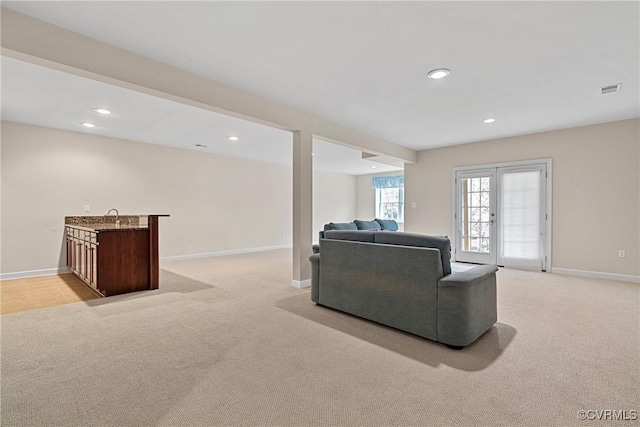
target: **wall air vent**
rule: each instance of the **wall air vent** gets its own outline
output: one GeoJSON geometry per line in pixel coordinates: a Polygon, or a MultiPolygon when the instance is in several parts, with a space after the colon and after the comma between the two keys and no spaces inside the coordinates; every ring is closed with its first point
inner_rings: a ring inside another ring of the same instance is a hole
{"type": "Polygon", "coordinates": [[[601,87],[601,94],[606,94],[618,92],[621,90],[621,83],[618,83],[618,84],[601,87]]]}

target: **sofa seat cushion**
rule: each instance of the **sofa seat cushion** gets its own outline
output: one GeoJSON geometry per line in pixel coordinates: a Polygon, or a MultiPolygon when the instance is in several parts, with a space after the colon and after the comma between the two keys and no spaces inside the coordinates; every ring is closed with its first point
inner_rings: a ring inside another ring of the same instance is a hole
{"type": "Polygon", "coordinates": [[[355,231],[349,230],[329,230],[324,232],[324,238],[334,240],[344,240],[374,243],[376,231],[374,230],[359,230],[355,231]]]}
{"type": "Polygon", "coordinates": [[[330,222],[332,223],[326,224],[324,225],[324,229],[325,231],[330,230],[358,230],[358,229],[357,225],[353,222],[347,223],[336,223],[330,222]]]}
{"type": "Polygon", "coordinates": [[[358,230],[381,230],[381,227],[379,223],[374,220],[370,221],[354,220],[354,222],[356,225],[358,230]]]}
{"type": "Polygon", "coordinates": [[[450,241],[447,237],[423,235],[419,234],[399,232],[400,233],[384,232],[375,233],[375,243],[409,246],[435,248],[440,250],[440,251],[444,276],[451,274],[451,266],[450,262],[451,256],[451,248],[450,241]]]}
{"type": "Polygon", "coordinates": [[[381,229],[381,230],[396,231],[398,230],[398,223],[394,220],[390,220],[380,219],[376,218],[375,221],[380,225],[381,229]]]}

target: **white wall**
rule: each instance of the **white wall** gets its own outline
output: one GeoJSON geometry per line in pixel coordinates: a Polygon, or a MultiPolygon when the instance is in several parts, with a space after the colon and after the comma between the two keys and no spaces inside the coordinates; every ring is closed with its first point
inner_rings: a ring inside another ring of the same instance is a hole
{"type": "Polygon", "coordinates": [[[356,177],[351,175],[339,174],[320,171],[314,171],[313,186],[313,204],[314,208],[313,217],[313,241],[318,242],[318,232],[323,230],[324,224],[331,222],[352,222],[356,217],[356,177]]]}
{"type": "Polygon", "coordinates": [[[640,120],[635,119],[596,125],[422,151],[418,153],[418,163],[405,166],[405,230],[430,234],[451,234],[451,172],[454,167],[533,159],[553,158],[553,219],[552,268],[640,276],[640,120]],[[626,250],[626,258],[618,258],[618,249],[626,250]],[[410,208],[411,202],[417,202],[417,208],[410,208]]]}
{"type": "Polygon", "coordinates": [[[83,215],[84,205],[90,205],[92,214],[101,215],[111,208],[117,208],[121,214],[167,213],[172,217],[160,219],[160,257],[166,257],[215,252],[291,245],[292,215],[292,173],[290,167],[127,141],[14,123],[2,122],[2,273],[29,271],[64,267],[66,260],[62,248],[64,215],[83,215]],[[193,245],[187,242],[193,237],[193,245]]]}
{"type": "MultiPolygon", "coordinates": [[[[117,208],[121,214],[169,213],[171,217],[160,219],[160,256],[167,258],[228,251],[290,246],[292,226],[292,171],[290,167],[210,154],[2,121],[0,167],[2,179],[1,244],[0,273],[5,274],[64,268],[66,261],[63,249],[64,215],[85,215],[84,206],[90,205],[90,215],[101,215],[111,208],[117,208]]],[[[316,171],[314,175],[314,240],[326,222],[354,220],[356,211],[356,176],[316,171]]]]}

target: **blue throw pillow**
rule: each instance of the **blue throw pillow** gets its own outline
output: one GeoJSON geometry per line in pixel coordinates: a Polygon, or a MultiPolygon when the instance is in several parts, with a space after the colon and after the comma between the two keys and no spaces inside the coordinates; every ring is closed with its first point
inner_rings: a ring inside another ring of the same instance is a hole
{"type": "Polygon", "coordinates": [[[358,230],[381,230],[381,227],[379,223],[374,220],[372,221],[367,221],[355,220],[353,221],[356,225],[358,230]]]}
{"type": "Polygon", "coordinates": [[[332,223],[326,224],[324,225],[324,229],[325,231],[332,230],[358,230],[358,228],[355,223],[351,222],[352,223],[332,223]]]}
{"type": "Polygon", "coordinates": [[[380,219],[376,218],[375,221],[380,225],[381,229],[381,230],[396,231],[398,230],[398,225],[396,221],[394,220],[388,220],[380,219]]]}

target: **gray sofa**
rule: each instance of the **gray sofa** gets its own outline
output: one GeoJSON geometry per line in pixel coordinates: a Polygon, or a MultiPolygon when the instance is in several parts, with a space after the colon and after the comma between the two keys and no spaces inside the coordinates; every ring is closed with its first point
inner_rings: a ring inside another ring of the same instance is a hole
{"type": "Polygon", "coordinates": [[[408,233],[371,230],[327,230],[320,240],[318,251],[311,256],[312,270],[311,300],[318,304],[345,312],[445,344],[452,348],[459,349],[472,343],[491,327],[497,320],[496,297],[496,265],[477,266],[462,272],[451,272],[450,257],[450,243],[449,238],[408,233]]]}
{"type": "MultiPolygon", "coordinates": [[[[319,239],[324,239],[324,231],[339,230],[344,231],[351,230],[349,231],[364,230],[371,230],[378,231],[376,230],[397,231],[398,229],[398,223],[394,220],[380,219],[376,218],[370,221],[356,219],[349,223],[332,223],[325,224],[323,230],[319,232],[319,239]]],[[[312,247],[312,253],[319,253],[319,244],[314,244],[312,247]]]]}

